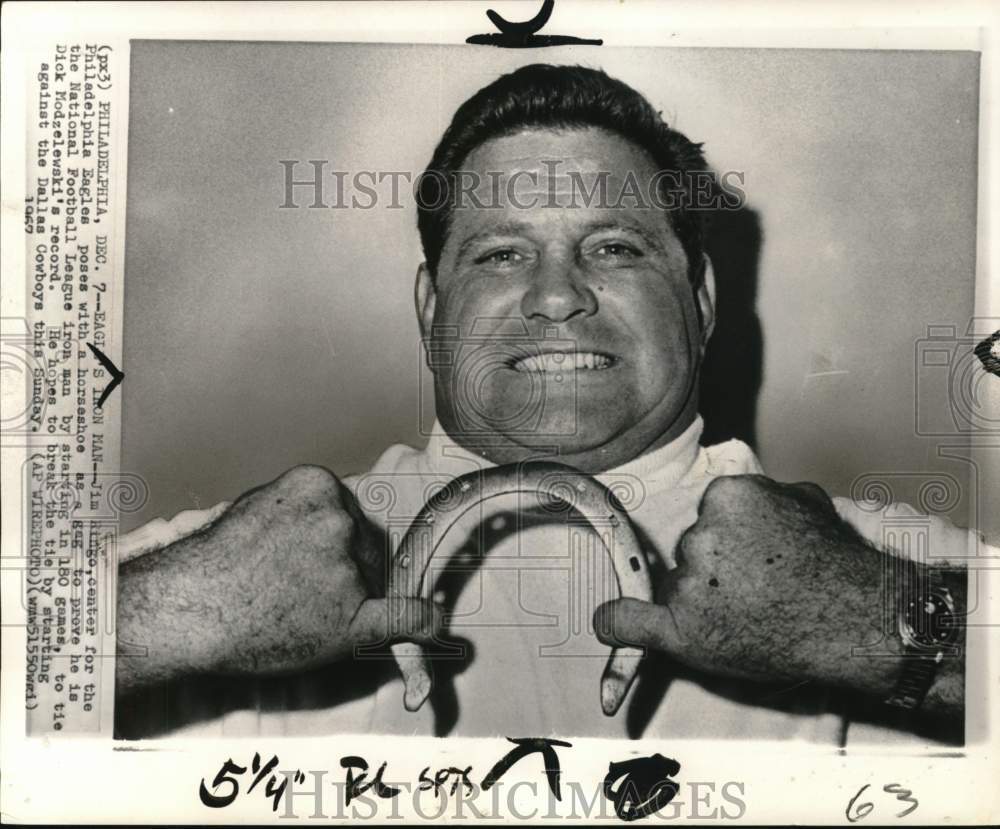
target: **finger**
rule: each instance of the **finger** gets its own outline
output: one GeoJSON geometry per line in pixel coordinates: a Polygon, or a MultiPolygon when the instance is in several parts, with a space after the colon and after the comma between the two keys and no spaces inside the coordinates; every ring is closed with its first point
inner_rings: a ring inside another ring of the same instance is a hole
{"type": "Polygon", "coordinates": [[[751,485],[754,476],[748,475],[721,475],[711,479],[703,492],[698,504],[697,514],[699,518],[711,516],[716,511],[720,509],[728,509],[740,500],[751,485]]]}
{"type": "Polygon", "coordinates": [[[644,648],[633,648],[615,647],[603,672],[600,684],[602,708],[606,715],[613,716],[619,709],[637,675],[641,661],[645,654],[644,648]]]}
{"type": "Polygon", "coordinates": [[[441,634],[444,627],[444,608],[428,600],[395,596],[388,598],[370,598],[363,602],[351,622],[347,635],[351,644],[368,646],[382,645],[405,640],[427,644],[446,644],[441,634]]]}
{"type": "Polygon", "coordinates": [[[386,596],[388,585],[387,562],[389,557],[388,540],[385,534],[367,519],[363,518],[356,521],[356,532],[349,549],[350,556],[365,582],[369,595],[379,598],[386,596]]]}
{"type": "Polygon", "coordinates": [[[352,622],[348,635],[353,643],[369,645],[393,642],[391,648],[404,682],[404,706],[409,712],[418,710],[430,694],[432,686],[432,667],[422,644],[440,643],[444,612],[442,608],[427,600],[394,596],[386,599],[369,599],[363,602],[352,622]]]}
{"type": "Polygon", "coordinates": [[[683,568],[689,573],[699,571],[705,562],[711,561],[713,554],[720,545],[720,525],[711,525],[701,518],[699,521],[687,529],[682,535],[675,548],[675,566],[672,570],[683,568]]]}
{"type": "Polygon", "coordinates": [[[817,503],[822,505],[833,510],[834,506],[827,492],[820,486],[812,482],[807,481],[803,481],[790,485],[796,490],[810,498],[817,503]]]}
{"type": "Polygon", "coordinates": [[[422,646],[413,642],[403,641],[390,646],[404,682],[404,706],[407,711],[414,712],[420,708],[431,693],[433,681],[432,666],[426,655],[422,646]]]}
{"type": "Polygon", "coordinates": [[[594,618],[595,632],[600,641],[614,647],[648,647],[670,652],[680,638],[672,615],[666,607],[630,598],[622,598],[601,604],[595,611],[594,618]]]}
{"type": "Polygon", "coordinates": [[[349,549],[349,553],[365,580],[371,595],[382,598],[387,594],[388,580],[387,564],[392,552],[387,535],[378,525],[367,516],[354,494],[345,485],[340,495],[342,505],[354,521],[354,532],[349,549]]]}

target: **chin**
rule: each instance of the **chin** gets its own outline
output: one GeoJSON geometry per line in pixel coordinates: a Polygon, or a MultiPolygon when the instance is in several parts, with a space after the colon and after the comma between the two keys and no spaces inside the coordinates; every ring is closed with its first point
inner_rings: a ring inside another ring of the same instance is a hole
{"type": "Polygon", "coordinates": [[[508,436],[515,442],[523,446],[534,449],[556,449],[559,457],[571,458],[595,451],[613,440],[616,434],[615,429],[606,427],[600,428],[581,424],[572,419],[552,421],[544,421],[538,424],[538,428],[531,433],[525,433],[508,436]]]}

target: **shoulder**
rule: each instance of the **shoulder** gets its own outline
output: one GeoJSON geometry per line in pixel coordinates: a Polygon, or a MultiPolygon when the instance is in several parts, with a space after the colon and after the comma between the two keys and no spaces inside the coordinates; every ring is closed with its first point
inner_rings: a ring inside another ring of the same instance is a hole
{"type": "Polygon", "coordinates": [[[885,552],[938,566],[961,565],[968,557],[981,554],[980,547],[985,545],[985,539],[981,533],[960,527],[943,516],[923,513],[906,503],[898,502],[887,504],[870,501],[858,501],[838,496],[831,499],[840,517],[861,534],[867,541],[885,552]]]}
{"type": "Polygon", "coordinates": [[[729,475],[764,474],[762,465],[751,447],[739,439],[732,439],[725,442],[701,448],[699,462],[703,473],[711,478],[729,475]]]}
{"type": "Polygon", "coordinates": [[[395,444],[383,452],[368,471],[342,479],[344,484],[351,490],[363,512],[379,525],[384,525],[393,517],[414,515],[440,485],[447,482],[448,478],[434,473],[429,467],[426,452],[403,444],[395,444]]]}
{"type": "Polygon", "coordinates": [[[343,478],[344,484],[358,497],[360,488],[375,479],[383,479],[398,475],[418,474],[422,472],[424,452],[404,444],[395,444],[386,449],[377,459],[369,470],[343,478]]]}

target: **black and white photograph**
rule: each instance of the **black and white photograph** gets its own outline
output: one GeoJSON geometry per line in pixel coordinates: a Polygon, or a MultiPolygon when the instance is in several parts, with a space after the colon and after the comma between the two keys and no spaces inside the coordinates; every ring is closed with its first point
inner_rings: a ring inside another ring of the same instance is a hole
{"type": "MultiPolygon", "coordinates": [[[[117,756],[153,763],[153,746],[193,746],[190,820],[311,814],[301,786],[320,773],[290,759],[296,738],[331,746],[329,774],[384,819],[400,789],[393,758],[427,768],[410,783],[436,803],[535,779],[539,802],[593,782],[612,820],[702,819],[680,746],[704,743],[749,768],[756,747],[786,758],[781,778],[796,774],[794,757],[962,758],[990,745],[989,700],[995,693],[990,575],[997,563],[1000,325],[989,304],[984,88],[993,55],[980,48],[831,45],[818,36],[764,48],[730,39],[630,46],[558,9],[564,2],[475,5],[479,28],[447,40],[137,34],[111,60],[97,48],[55,52],[94,87],[96,130],[120,137],[107,168],[96,157],[94,182],[43,144],[29,178],[25,354],[41,362],[18,476],[29,489],[45,475],[45,507],[24,496],[29,735],[32,701],[62,691],[57,647],[50,668],[30,647],[40,630],[44,655],[66,625],[64,603],[41,607],[76,571],[51,566],[65,541],[32,529],[51,513],[100,550],[105,715],[98,729],[117,756]],[[47,235],[45,200],[111,184],[107,218],[117,223],[103,264],[103,236],[79,243],[51,294],[58,252],[70,236],[47,235]],[[110,440],[56,418],[61,383],[110,440]],[[588,745],[601,781],[574,782],[567,755],[588,745]],[[53,295],[76,317],[75,349],[57,344],[53,295]],[[116,497],[98,487],[105,440],[114,443],[116,497]],[[348,751],[348,737],[383,738],[385,757],[348,751]],[[127,87],[127,107],[95,103],[127,87]],[[117,294],[97,282],[115,261],[117,294]],[[444,764],[415,755],[434,745],[444,764]]],[[[881,821],[912,813],[922,795],[891,773],[837,788],[829,812],[798,814],[798,821],[881,821]]],[[[751,788],[729,776],[711,784],[715,819],[770,820],[751,788]]],[[[58,92],[37,129],[56,124],[63,107],[58,92]]],[[[495,817],[535,823],[506,801],[495,817]]]]}
{"type": "Polygon", "coordinates": [[[126,294],[123,466],[149,482],[148,524],[137,531],[147,552],[121,568],[118,637],[151,644],[147,656],[118,660],[118,719],[123,737],[194,727],[201,733],[375,733],[485,736],[522,731],[573,736],[774,738],[844,743],[855,727],[886,724],[885,740],[938,721],[961,742],[963,679],[955,629],[935,632],[947,657],[902,706],[887,705],[909,664],[890,600],[927,594],[954,620],[963,613],[969,537],[948,519],[968,508],[968,467],[933,460],[909,421],[914,356],[929,323],[963,329],[973,314],[978,58],[970,53],[545,51],[545,59],[447,48],[142,42],[133,44],[126,294]],[[351,658],[357,647],[418,633],[439,649],[429,690],[405,687],[393,659],[351,658]],[[427,501],[438,523],[431,567],[404,584],[393,578],[408,529],[427,501]],[[895,489],[938,483],[937,502],[879,504],[879,473],[918,468],[924,475],[895,489]],[[887,548],[895,514],[926,517],[927,549],[887,548]],[[620,676],[604,673],[609,644],[647,651],[620,676]],[[610,717],[602,695],[634,679],[636,692],[610,717]],[[632,595],[603,537],[640,571],[632,595]],[[604,509],[572,510],[577,477],[604,509]],[[476,502],[452,481],[496,494],[476,502]]]}

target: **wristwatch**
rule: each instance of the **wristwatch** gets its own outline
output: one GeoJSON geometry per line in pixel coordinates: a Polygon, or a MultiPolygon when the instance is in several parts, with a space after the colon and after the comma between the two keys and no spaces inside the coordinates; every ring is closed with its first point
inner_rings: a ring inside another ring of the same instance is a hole
{"type": "Polygon", "coordinates": [[[959,633],[954,601],[948,589],[939,587],[918,591],[903,599],[899,612],[898,623],[900,637],[904,646],[902,671],[892,694],[885,702],[890,705],[912,710],[920,706],[932,684],[941,663],[947,654],[952,653],[959,633]]]}

